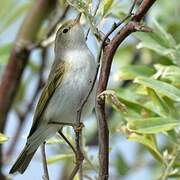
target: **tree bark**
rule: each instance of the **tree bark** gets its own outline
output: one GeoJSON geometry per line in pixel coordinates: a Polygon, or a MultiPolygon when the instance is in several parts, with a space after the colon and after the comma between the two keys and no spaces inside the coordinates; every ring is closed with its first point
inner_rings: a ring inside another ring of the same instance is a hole
{"type": "MultiPolygon", "coordinates": [[[[115,53],[120,44],[132,33],[136,31],[148,31],[148,28],[141,26],[140,22],[150,8],[154,3],[157,0],[143,0],[135,13],[130,19],[130,20],[113,38],[109,43],[104,46],[103,47],[103,55],[101,64],[100,75],[97,90],[97,96],[101,93],[106,90],[107,85],[110,73],[112,61],[115,53]]],[[[107,121],[105,111],[105,99],[100,99],[102,100],[97,100],[96,106],[96,110],[99,126],[98,128],[99,138],[99,180],[107,180],[109,176],[109,134],[107,121]]]]}

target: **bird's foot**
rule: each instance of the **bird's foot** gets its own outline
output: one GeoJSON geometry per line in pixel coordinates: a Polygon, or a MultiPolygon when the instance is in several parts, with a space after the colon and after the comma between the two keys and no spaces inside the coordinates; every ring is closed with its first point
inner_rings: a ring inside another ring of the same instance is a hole
{"type": "Polygon", "coordinates": [[[76,152],[75,156],[77,165],[78,163],[82,163],[83,159],[84,161],[84,156],[82,152],[80,151],[76,151],[76,152]]]}
{"type": "Polygon", "coordinates": [[[81,132],[81,131],[84,126],[84,124],[83,123],[80,123],[76,124],[73,126],[74,130],[76,133],[81,132]]]}

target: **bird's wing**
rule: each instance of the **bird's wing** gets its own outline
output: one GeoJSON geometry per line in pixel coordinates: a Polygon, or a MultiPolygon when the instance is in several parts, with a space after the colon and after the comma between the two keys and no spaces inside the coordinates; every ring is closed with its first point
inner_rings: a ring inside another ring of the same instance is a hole
{"type": "Polygon", "coordinates": [[[53,65],[51,69],[51,71],[49,75],[48,80],[42,92],[37,105],[36,108],[33,120],[33,123],[29,134],[28,137],[29,138],[33,133],[36,129],[38,125],[43,112],[44,112],[45,108],[47,107],[48,103],[52,96],[55,91],[56,88],[61,84],[63,76],[65,69],[65,65],[64,61],[58,61],[56,60],[53,65]]]}

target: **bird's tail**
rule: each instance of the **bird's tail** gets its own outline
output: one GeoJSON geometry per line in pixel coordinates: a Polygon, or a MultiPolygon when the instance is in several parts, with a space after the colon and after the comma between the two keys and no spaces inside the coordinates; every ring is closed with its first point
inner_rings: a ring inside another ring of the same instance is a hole
{"type": "Polygon", "coordinates": [[[12,174],[16,172],[18,172],[22,174],[25,171],[34,155],[40,145],[44,142],[47,137],[51,137],[54,133],[58,131],[59,127],[57,126],[41,126],[29,137],[28,138],[27,142],[23,150],[17,159],[15,163],[12,167],[9,173],[12,174]]]}
{"type": "Polygon", "coordinates": [[[34,155],[37,150],[36,148],[32,153],[32,150],[29,154],[29,147],[27,143],[26,145],[21,153],[12,167],[9,173],[12,174],[16,172],[18,172],[22,174],[25,171],[34,155]]]}

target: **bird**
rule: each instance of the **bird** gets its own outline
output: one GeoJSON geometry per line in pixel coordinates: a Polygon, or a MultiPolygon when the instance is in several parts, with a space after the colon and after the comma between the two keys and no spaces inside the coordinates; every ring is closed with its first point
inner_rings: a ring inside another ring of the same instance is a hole
{"type": "MultiPolygon", "coordinates": [[[[9,172],[11,174],[18,172],[22,174],[24,173],[38,148],[42,144],[49,138],[56,134],[56,132],[61,131],[63,126],[68,125],[76,125],[77,111],[81,104],[84,98],[85,98],[92,87],[96,71],[96,65],[94,56],[88,47],[86,41],[82,25],[80,23],[80,15],[76,19],[65,21],[57,31],[54,46],[54,55],[55,53],[54,61],[52,66],[46,83],[43,89],[35,109],[32,126],[29,133],[25,146],[9,172]]],[[[94,87],[86,102],[82,110],[81,120],[85,118],[84,117],[91,113],[95,105],[95,89],[94,87]]]]}

